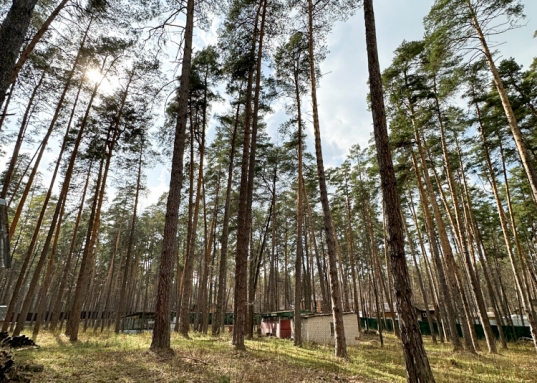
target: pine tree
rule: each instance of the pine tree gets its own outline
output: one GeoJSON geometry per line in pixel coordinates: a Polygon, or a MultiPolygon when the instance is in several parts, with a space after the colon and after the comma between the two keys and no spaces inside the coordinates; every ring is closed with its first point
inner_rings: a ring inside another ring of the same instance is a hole
{"type": "Polygon", "coordinates": [[[372,0],[364,0],[364,15],[366,30],[366,41],[368,56],[369,79],[371,94],[371,107],[373,116],[375,139],[382,186],[382,190],[387,222],[387,240],[393,274],[398,311],[401,319],[401,337],[407,372],[407,382],[435,382],[425,350],[415,312],[413,308],[408,269],[405,256],[401,211],[388,136],[381,75],[378,59],[375,20],[372,0]]]}

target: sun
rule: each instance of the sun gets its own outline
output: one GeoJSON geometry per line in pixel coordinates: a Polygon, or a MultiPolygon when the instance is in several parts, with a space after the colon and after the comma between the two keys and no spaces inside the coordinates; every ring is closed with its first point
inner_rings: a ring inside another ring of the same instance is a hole
{"type": "Polygon", "coordinates": [[[103,78],[104,77],[99,70],[95,69],[90,69],[86,72],[86,76],[89,81],[93,83],[95,83],[100,82],[103,78]]]}
{"type": "Polygon", "coordinates": [[[105,94],[109,94],[112,93],[119,83],[119,79],[114,75],[109,75],[105,77],[99,70],[95,68],[91,68],[86,71],[85,76],[88,81],[93,85],[99,84],[99,91],[105,94]]]}

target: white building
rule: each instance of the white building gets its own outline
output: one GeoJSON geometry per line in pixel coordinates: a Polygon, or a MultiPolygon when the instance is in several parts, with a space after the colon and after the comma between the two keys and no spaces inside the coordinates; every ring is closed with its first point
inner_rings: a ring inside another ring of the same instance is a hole
{"type": "MultiPolygon", "coordinates": [[[[322,344],[335,344],[335,330],[332,313],[328,314],[320,314],[302,315],[302,341],[307,342],[322,344]]],[[[347,345],[359,345],[359,335],[357,317],[356,313],[343,313],[343,319],[345,332],[345,336],[347,345]]]]}

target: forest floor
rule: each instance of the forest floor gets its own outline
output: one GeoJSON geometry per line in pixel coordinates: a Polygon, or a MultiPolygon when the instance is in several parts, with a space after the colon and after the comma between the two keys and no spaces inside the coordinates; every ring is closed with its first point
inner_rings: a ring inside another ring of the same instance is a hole
{"type": "MultiPolygon", "coordinates": [[[[54,334],[44,331],[37,340],[41,348],[14,351],[15,363],[44,365],[44,372],[35,374],[31,382],[169,382],[253,383],[258,382],[406,382],[404,362],[400,344],[397,338],[389,334],[385,338],[385,345],[381,348],[375,336],[366,334],[358,347],[348,347],[349,360],[334,358],[332,346],[308,345],[302,348],[294,348],[291,341],[272,338],[261,338],[246,342],[247,352],[235,352],[230,343],[229,333],[217,338],[195,334],[188,340],[172,332],[172,347],[175,351],[175,356],[167,358],[160,357],[148,351],[152,334],[117,335],[112,332],[96,333],[90,331],[81,334],[79,342],[71,343],[65,335],[54,334]]],[[[426,346],[435,377],[437,382],[537,382],[537,357],[532,344],[509,343],[509,349],[501,351],[499,355],[489,355],[483,352],[476,356],[465,353],[452,353],[450,345],[433,345],[430,339],[425,338],[426,346]]],[[[484,342],[481,347],[486,350],[484,342]]]]}

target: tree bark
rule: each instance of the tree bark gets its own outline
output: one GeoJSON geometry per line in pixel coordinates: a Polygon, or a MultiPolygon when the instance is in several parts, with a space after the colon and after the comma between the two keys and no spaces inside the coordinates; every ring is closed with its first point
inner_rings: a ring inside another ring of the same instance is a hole
{"type": "Polygon", "coordinates": [[[381,74],[378,59],[375,20],[372,0],[364,0],[364,15],[366,30],[366,41],[368,56],[369,80],[371,96],[371,108],[373,116],[374,133],[381,180],[381,185],[385,209],[388,236],[387,242],[394,282],[395,295],[400,316],[401,337],[406,365],[408,382],[435,382],[423,343],[415,311],[412,302],[412,294],[405,255],[403,230],[402,225],[401,208],[397,192],[397,186],[389,142],[384,104],[381,74]]]}
{"type": "MultiPolygon", "coordinates": [[[[73,78],[75,71],[82,56],[82,52],[86,42],[93,20],[91,18],[87,26],[71,70],[68,76],[52,119],[46,134],[42,141],[40,150],[24,191],[12,221],[10,228],[10,239],[12,238],[29,190],[33,183],[34,178],[38,168],[49,138],[58,119],[73,78]]],[[[99,84],[95,84],[88,106],[84,120],[87,120],[87,116],[95,96],[99,84]]],[[[76,102],[73,107],[71,117],[74,112],[76,106],[76,102]]],[[[79,88],[79,93],[82,86],[80,83],[79,88]]],[[[85,121],[81,124],[85,125],[85,121]]]]}
{"type": "Polygon", "coordinates": [[[247,270],[250,234],[248,222],[250,218],[248,207],[249,179],[249,166],[254,166],[249,162],[250,158],[252,132],[251,125],[252,109],[251,111],[253,81],[257,28],[262,5],[261,3],[256,13],[254,33],[251,50],[246,93],[246,99],[244,123],[243,151],[242,156],[237,229],[237,238],[235,264],[234,316],[232,345],[238,350],[245,350],[244,341],[246,328],[247,298],[247,287],[248,283],[247,270]]]}
{"type": "MultiPolygon", "coordinates": [[[[414,123],[414,131],[416,144],[418,148],[426,189],[433,212],[440,242],[440,246],[445,260],[445,268],[440,261],[437,265],[437,269],[444,267],[450,285],[453,302],[459,306],[458,312],[461,316],[461,325],[463,334],[463,338],[467,351],[474,353],[479,346],[475,338],[472,334],[470,326],[473,328],[473,324],[470,320],[468,313],[470,312],[464,288],[463,282],[460,275],[457,263],[456,263],[441,212],[436,199],[425,156],[425,153],[418,128],[414,123]]],[[[413,110],[410,111],[414,115],[413,110]]],[[[453,340],[456,337],[452,336],[453,340]]]]}
{"type": "Polygon", "coordinates": [[[128,282],[128,272],[130,268],[130,265],[135,238],[135,233],[137,217],[137,211],[139,198],[139,194],[141,187],[141,181],[142,171],[144,142],[142,141],[139,155],[136,187],[133,210],[131,221],[129,237],[127,248],[127,252],[125,261],[123,278],[121,285],[118,312],[116,316],[115,327],[115,334],[119,333],[121,316],[125,314],[125,305],[126,307],[125,296],[128,282]]]}
{"type": "Polygon", "coordinates": [[[315,235],[312,212],[311,207],[309,202],[304,180],[303,178],[302,182],[303,188],[303,195],[308,222],[308,226],[310,234],[310,239],[313,243],[313,249],[315,253],[316,262],[319,279],[320,286],[321,290],[322,302],[321,312],[325,313],[330,310],[330,300],[328,291],[329,289],[325,282],[325,271],[321,263],[317,242],[315,235]]]}
{"type": "MultiPolygon", "coordinates": [[[[180,327],[179,331],[184,337],[188,338],[188,334],[190,327],[190,304],[189,304],[192,292],[192,282],[197,235],[197,227],[199,215],[199,211],[201,196],[201,187],[204,180],[203,174],[204,156],[204,140],[203,138],[199,148],[199,165],[196,190],[196,196],[194,204],[194,208],[191,226],[192,226],[191,231],[189,249],[184,261],[184,268],[181,283],[182,290],[181,295],[180,322],[180,327]]],[[[194,140],[195,131],[193,126],[191,126],[191,140],[194,140]]],[[[193,157],[190,161],[194,161],[193,157]]]]}
{"type": "Polygon", "coordinates": [[[522,296],[526,312],[527,312],[530,328],[536,351],[537,351],[537,321],[533,313],[530,297],[528,295],[527,284],[525,280],[526,276],[524,270],[520,270],[517,264],[511,244],[509,236],[509,230],[507,224],[507,220],[505,216],[498,189],[488,147],[488,144],[482,123],[481,112],[476,102],[475,104],[474,104],[478,118],[479,128],[481,136],[487,167],[490,177],[490,181],[494,196],[499,216],[507,252],[510,260],[517,290],[522,296]]]}
{"type": "Polygon", "coordinates": [[[164,232],[158,279],[157,296],[155,308],[155,325],[150,349],[155,350],[170,351],[170,299],[174,267],[177,251],[177,239],[178,211],[180,202],[183,177],[183,160],[188,109],[188,100],[192,53],[192,46],[194,19],[194,0],[188,0],[184,44],[184,49],[178,101],[177,124],[176,124],[170,183],[170,189],[167,202],[164,232]]]}
{"type": "Polygon", "coordinates": [[[51,24],[63,9],[70,0],[62,0],[51,13],[28,44],[21,53],[17,61],[11,74],[11,83],[15,83],[14,82],[25,63],[28,59],[35,48],[37,44],[48,30],[51,24]]]}
{"type": "Polygon", "coordinates": [[[200,290],[201,300],[200,305],[202,316],[201,330],[205,335],[207,332],[207,328],[210,305],[209,293],[208,289],[212,279],[212,275],[209,277],[211,256],[216,227],[217,215],[219,206],[220,180],[218,178],[215,194],[215,198],[213,212],[211,220],[210,229],[206,243],[205,250],[205,256],[202,277],[200,281],[201,285],[201,292],[200,290]]]}
{"type": "Polygon", "coordinates": [[[127,85],[114,123],[109,127],[102,155],[106,158],[102,178],[100,169],[95,192],[93,204],[88,224],[88,229],[78,277],[71,312],[70,322],[67,330],[71,342],[77,341],[79,327],[80,315],[87,291],[87,286],[90,279],[90,269],[94,263],[94,257],[96,252],[94,249],[97,240],[100,223],[100,215],[104,197],[109,170],[115,146],[121,134],[119,127],[129,89],[127,85]]]}
{"type": "Polygon", "coordinates": [[[16,87],[16,80],[15,82],[11,84],[7,97],[4,104],[3,109],[1,107],[3,105],[0,105],[0,131],[5,121],[5,119],[8,115],[8,110],[14,91],[16,87]]]}
{"type": "MultiPolygon", "coordinates": [[[[497,354],[497,349],[495,339],[490,323],[481,287],[470,259],[469,248],[472,245],[468,241],[463,223],[462,213],[460,208],[458,192],[451,169],[451,165],[447,145],[446,134],[444,124],[440,112],[440,105],[437,97],[435,95],[435,110],[440,129],[441,143],[444,160],[444,166],[454,209],[455,217],[454,231],[459,239],[464,264],[466,268],[466,272],[470,280],[474,299],[477,305],[479,317],[484,331],[489,353],[497,354]]],[[[436,93],[436,80],[434,85],[436,93]]]]}
{"type": "Polygon", "coordinates": [[[342,313],[343,313],[339,284],[338,271],[337,273],[335,234],[333,230],[332,221],[327,190],[322,151],[316,87],[317,87],[315,64],[313,27],[313,13],[314,9],[313,0],[308,0],[308,39],[310,63],[310,70],[311,92],[315,142],[315,148],[320,197],[323,213],[323,222],[326,239],[328,253],[329,275],[330,289],[332,308],[332,312],[335,330],[335,356],[343,358],[347,357],[346,343],[342,313]]]}
{"type": "MultiPolygon", "coordinates": [[[[14,331],[14,335],[19,335],[20,331],[24,328],[24,320],[30,308],[31,303],[40,275],[40,273],[48,252],[62,207],[67,195],[73,170],[75,160],[82,137],[84,133],[88,115],[99,84],[96,84],[89,102],[85,117],[82,122],[71,156],[71,157],[59,197],[53,215],[46,239],[33,275],[32,279],[28,288],[28,292],[23,304],[17,325],[14,331]]],[[[71,127],[70,125],[74,112],[73,108],[68,126],[64,135],[63,141],[47,194],[44,201],[29,248],[28,253],[32,253],[36,247],[40,228],[51,197],[56,177],[59,170],[63,154],[66,149],[68,136],[71,127]]],[[[58,118],[61,105],[69,87],[72,76],[77,65],[80,54],[80,50],[65,87],[54,116],[47,133],[49,137],[58,118]]],[[[43,143],[42,149],[46,148],[46,138],[43,143]]],[[[12,226],[16,223],[13,221],[12,226]]]]}
{"type": "Polygon", "coordinates": [[[519,127],[513,110],[506,91],[504,87],[493,58],[488,46],[488,44],[476,16],[475,11],[469,2],[466,2],[471,13],[473,26],[476,31],[486,59],[492,74],[494,83],[496,87],[510,127],[516,146],[518,152],[530,184],[534,201],[537,201],[537,174],[534,163],[529,152],[519,127]]]}
{"type": "Polygon", "coordinates": [[[353,308],[357,318],[357,326],[359,335],[361,332],[360,309],[359,300],[360,302],[359,293],[357,287],[358,277],[356,270],[356,266],[354,250],[354,237],[352,228],[351,217],[351,203],[349,194],[348,181],[348,175],[345,171],[345,177],[344,181],[346,206],[347,236],[348,255],[350,262],[351,273],[353,292],[353,308]]]}
{"type": "Polygon", "coordinates": [[[0,26],[0,47],[2,47],[0,55],[0,108],[3,105],[7,91],[11,83],[12,73],[28,30],[33,13],[37,0],[13,0],[13,3],[8,13],[0,26]]]}
{"type": "Polygon", "coordinates": [[[31,95],[27,105],[26,110],[21,123],[19,133],[13,151],[12,157],[9,163],[8,168],[4,176],[4,180],[2,190],[0,194],[0,199],[6,199],[10,184],[23,140],[25,136],[27,126],[30,114],[37,92],[41,86],[47,74],[47,70],[44,70],[38,82],[34,88],[31,95]]]}
{"type": "Polygon", "coordinates": [[[487,262],[483,254],[485,250],[479,229],[475,220],[472,208],[472,203],[468,189],[462,158],[462,154],[457,142],[457,147],[459,156],[462,182],[464,189],[463,200],[466,199],[465,204],[463,203],[465,218],[469,235],[469,242],[474,242],[482,269],[493,310],[496,321],[500,339],[503,349],[507,349],[507,343],[503,329],[504,319],[499,309],[498,300],[492,283],[490,278],[490,274],[487,262]]]}
{"type": "MultiPolygon", "coordinates": [[[[416,253],[414,247],[413,242],[404,219],[402,221],[405,232],[410,248],[411,255],[415,266],[418,279],[419,286],[423,297],[425,308],[427,315],[427,320],[430,328],[433,344],[437,344],[436,333],[433,326],[432,317],[430,313],[429,306],[429,301],[425,287],[423,281],[420,269],[416,257],[416,253]]],[[[425,254],[422,255],[425,257],[425,254]]]]}
{"type": "MultiPolygon", "coordinates": [[[[224,304],[226,288],[227,262],[227,257],[229,233],[229,225],[231,202],[231,195],[233,179],[233,174],[235,151],[236,139],[239,121],[240,109],[240,102],[237,102],[237,107],[231,140],[231,144],[229,158],[225,205],[224,210],[221,244],[220,258],[219,265],[218,288],[216,300],[216,311],[213,320],[212,331],[213,335],[218,335],[220,332],[224,322],[225,310],[224,304]]],[[[239,100],[240,98],[240,91],[239,93],[239,100]]]]}
{"type": "MultiPolygon", "coordinates": [[[[193,230],[194,198],[194,139],[190,139],[189,145],[190,151],[189,155],[190,157],[189,169],[188,206],[187,229],[186,242],[183,253],[183,264],[178,264],[176,272],[176,319],[174,327],[174,332],[180,332],[181,321],[181,315],[182,295],[185,279],[183,278],[186,260],[189,256],[192,243],[193,230]]],[[[189,128],[191,137],[193,137],[193,127],[194,125],[192,115],[192,108],[190,108],[189,114],[190,126],[189,128]]]]}
{"type": "Polygon", "coordinates": [[[73,231],[68,253],[60,283],[60,285],[53,310],[53,315],[51,319],[50,328],[52,332],[56,330],[57,323],[60,317],[61,305],[70,269],[70,266],[78,234],[78,230],[83,210],[87,190],[92,168],[92,162],[88,169],[83,191],[79,207],[75,221],[73,231]]]}
{"type": "Polygon", "coordinates": [[[303,168],[302,159],[303,155],[302,136],[302,126],[301,107],[298,77],[297,70],[294,74],[295,92],[298,121],[298,169],[297,202],[297,248],[295,264],[295,283],[294,300],[295,304],[294,313],[294,346],[302,347],[302,329],[300,304],[302,299],[301,277],[303,253],[303,197],[303,168]]]}
{"type": "Polygon", "coordinates": [[[58,241],[60,233],[62,220],[64,215],[66,200],[57,202],[62,205],[59,216],[55,234],[47,268],[45,275],[42,282],[41,290],[38,295],[38,304],[36,320],[33,328],[32,337],[35,341],[39,332],[46,301],[46,297],[50,284],[52,278],[52,274],[54,262],[56,256],[58,241]]]}
{"type": "Polygon", "coordinates": [[[98,328],[100,323],[101,329],[101,333],[104,329],[105,318],[109,316],[109,305],[114,279],[115,263],[115,259],[117,255],[118,250],[121,237],[122,225],[121,221],[116,238],[115,246],[112,254],[111,255],[108,269],[106,277],[103,281],[102,293],[105,297],[104,305],[97,318],[98,318],[94,326],[94,333],[98,328]]]}

